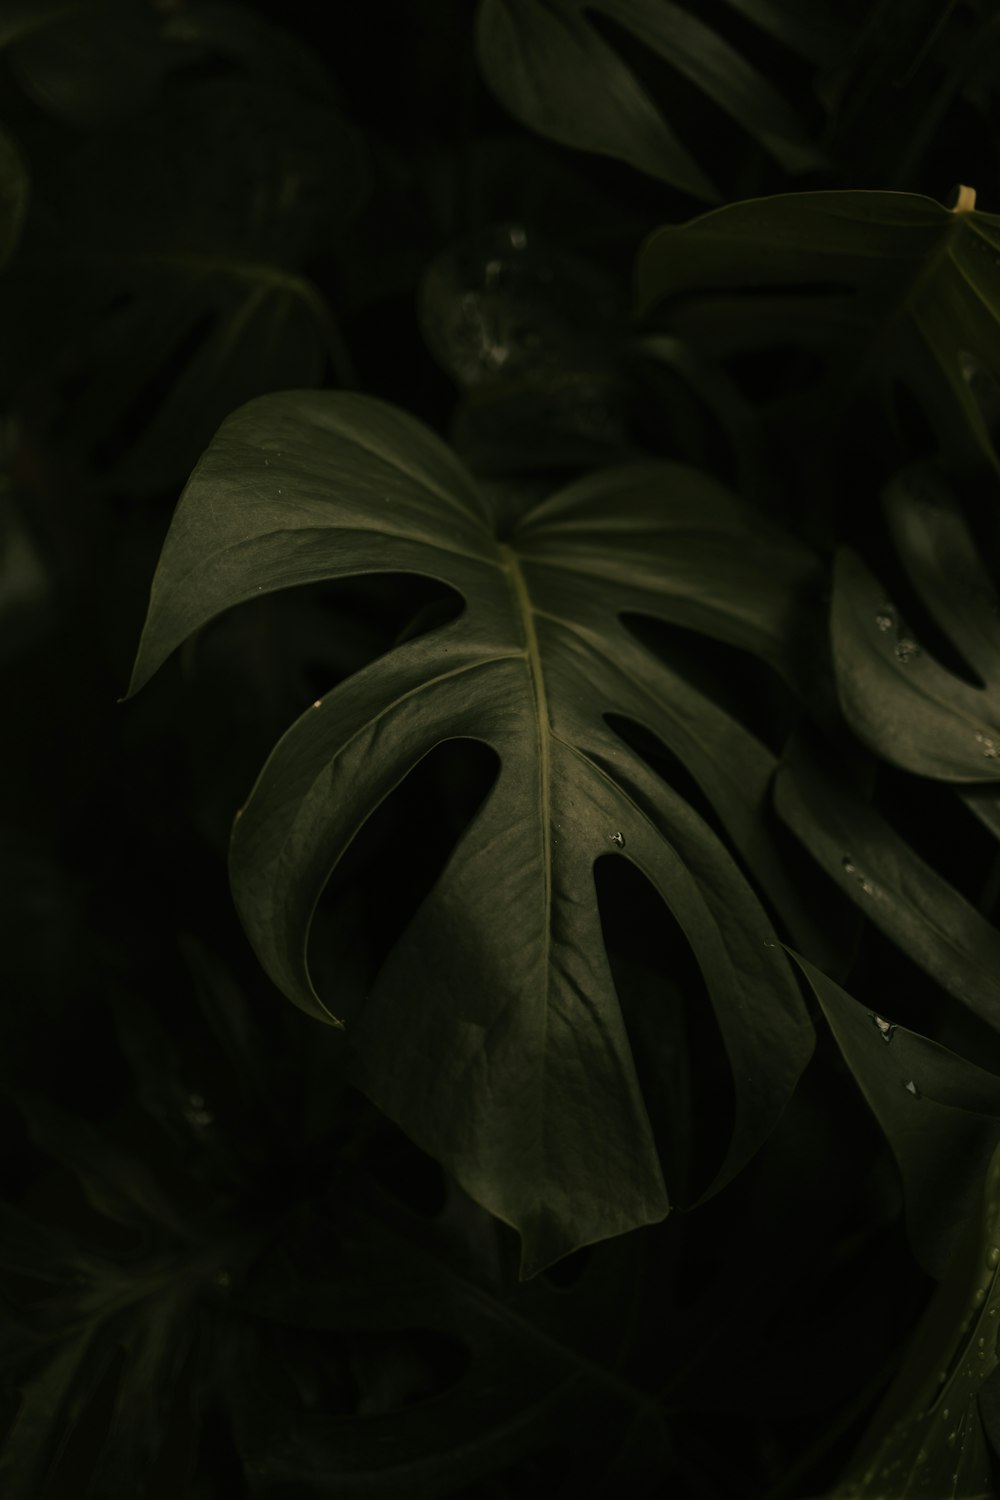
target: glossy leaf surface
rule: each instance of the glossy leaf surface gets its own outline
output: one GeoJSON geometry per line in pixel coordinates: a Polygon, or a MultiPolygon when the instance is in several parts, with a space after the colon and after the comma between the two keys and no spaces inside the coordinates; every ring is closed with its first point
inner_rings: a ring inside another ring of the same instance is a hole
{"type": "Polygon", "coordinates": [[[925,608],[979,682],[976,686],[942,665],[900,622],[897,610],[865,563],[851,549],[842,549],[836,561],[831,617],[831,641],[840,702],[853,731],[879,754],[902,769],[952,782],[979,782],[1000,779],[1000,596],[948,484],[935,471],[917,468],[897,477],[887,488],[882,500],[900,558],[925,608]]]}
{"type": "Polygon", "coordinates": [[[372,813],[436,745],[459,738],[483,741],[500,757],[498,780],[383,967],[348,1035],[351,1076],[478,1200],[520,1230],[529,1274],[578,1246],[662,1217],[669,1205],[601,935],[592,867],[602,855],[630,860],[673,912],[699,968],[723,1038],[737,1093],[733,1135],[712,1187],[730,1180],[769,1132],[811,1051],[811,1031],[762,906],[723,843],[686,801],[608,726],[609,714],[643,726],[680,759],[739,843],[754,835],[762,793],[744,764],[749,735],[635,640],[619,619],[626,611],[674,622],[753,652],[792,678],[788,625],[816,587],[813,557],[706,477],[681,466],[653,462],[589,475],[527,512],[506,541],[497,539],[471,477],[430,431],[384,403],[346,395],[288,393],[251,403],[226,422],[186,487],[162,555],[132,685],[135,691],[186,636],[222,610],[268,589],[376,571],[421,572],[456,589],[467,605],[459,619],[401,644],[309,708],[278,745],[234,827],[230,868],[236,902],[262,963],[285,994],[316,1017],[333,1020],[338,997],[315,994],[305,951],[314,908],[330,875],[372,813]]]}

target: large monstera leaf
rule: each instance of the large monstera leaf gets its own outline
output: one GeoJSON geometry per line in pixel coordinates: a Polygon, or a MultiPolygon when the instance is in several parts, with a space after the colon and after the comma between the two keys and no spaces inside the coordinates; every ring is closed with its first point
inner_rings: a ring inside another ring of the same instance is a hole
{"type": "Polygon", "coordinates": [[[345,1039],[350,1077],[481,1203],[521,1232],[525,1275],[578,1247],[664,1217],[669,1201],[602,935],[593,868],[602,855],[632,862],[673,912],[701,972],[736,1086],[733,1136],[710,1189],[730,1181],[771,1130],[812,1050],[812,1028],[763,906],[718,834],[608,723],[609,716],[643,726],[689,769],[740,852],[768,867],[763,808],[772,762],[761,743],[638,641],[620,619],[626,612],[676,623],[755,653],[790,678],[796,619],[817,588],[814,558],[702,473],[671,463],[634,464],[584,477],[530,511],[500,540],[471,477],[437,437],[404,414],[368,397],[294,391],[253,401],[229,418],[191,476],[164,546],[130,691],[136,691],[190,633],[230,605],[294,584],[375,572],[420,573],[450,586],[466,601],[461,617],[401,643],[310,707],[279,742],[233,827],[230,870],[236,904],[262,964],[285,994],[314,1017],[333,1022],[339,998],[315,993],[306,952],[312,914],[331,873],[374,811],[434,747],[450,739],[485,742],[500,758],[497,780],[426,898],[388,956],[345,1039]]]}
{"type": "Polygon", "coordinates": [[[833,413],[843,418],[857,393],[874,388],[888,404],[898,383],[920,402],[948,454],[964,461],[971,452],[1000,468],[983,399],[1000,374],[1000,216],[968,208],[976,196],[963,188],[954,211],[915,193],[840,191],[787,194],[732,204],[680,225],[667,225],[652,233],[640,251],[636,270],[638,299],[645,312],[657,306],[673,331],[720,358],[753,350],[804,346],[827,360],[833,413]]]}

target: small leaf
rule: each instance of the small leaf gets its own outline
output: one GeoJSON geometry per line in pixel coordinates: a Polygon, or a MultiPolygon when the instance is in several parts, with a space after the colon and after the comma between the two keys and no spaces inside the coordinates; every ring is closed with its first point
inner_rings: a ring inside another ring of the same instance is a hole
{"type": "MultiPolygon", "coordinates": [[[[499,778],[415,917],[393,948],[349,1033],[349,1076],[478,1200],[522,1232],[525,1268],[533,1272],[577,1247],[662,1217],[669,1206],[601,936],[592,866],[610,852],[635,864],[677,918],[704,977],[736,1081],[735,1133],[711,1189],[730,1181],[770,1131],[811,1051],[811,1030],[758,900],[716,834],[607,724],[608,714],[639,723],[676,755],[717,805],[738,846],[758,838],[762,786],[742,772],[747,733],[643,647],[619,620],[626,611],[674,622],[754,652],[794,682],[796,624],[815,592],[816,562],[808,552],[705,476],[677,465],[646,463],[586,477],[525,513],[506,541],[497,540],[471,477],[427,429],[379,401],[341,394],[286,393],[252,403],[229,419],[195,471],[178,508],[157,572],[131,690],[135,691],[188,634],[223,609],[273,588],[373,571],[421,572],[456,589],[467,602],[461,618],[400,645],[309,708],[278,745],[234,826],[230,865],[235,901],[261,961],[277,985],[304,1010],[328,1022],[337,1004],[315,994],[305,953],[312,916],[323,886],[369,816],[435,746],[453,738],[485,741],[501,758],[499,778]]],[[[772,765],[760,746],[763,785],[772,765]]]]}

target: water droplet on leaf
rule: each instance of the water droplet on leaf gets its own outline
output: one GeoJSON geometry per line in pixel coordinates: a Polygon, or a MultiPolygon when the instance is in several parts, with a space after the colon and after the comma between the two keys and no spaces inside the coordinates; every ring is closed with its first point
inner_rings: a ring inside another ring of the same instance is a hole
{"type": "Polygon", "coordinates": [[[846,874],[854,877],[865,895],[875,895],[875,885],[857,868],[849,854],[842,857],[842,865],[846,874]]]}
{"type": "Polygon", "coordinates": [[[896,1026],[881,1016],[873,1012],[869,1012],[870,1017],[877,1029],[883,1041],[888,1044],[892,1039],[896,1026]]]}

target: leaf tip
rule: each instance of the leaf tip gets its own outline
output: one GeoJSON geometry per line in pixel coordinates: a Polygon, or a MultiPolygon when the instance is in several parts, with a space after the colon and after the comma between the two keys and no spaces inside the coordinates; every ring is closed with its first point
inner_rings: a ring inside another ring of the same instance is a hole
{"type": "Polygon", "coordinates": [[[958,184],[949,192],[945,205],[952,213],[967,213],[975,210],[977,194],[975,188],[964,184],[958,184]]]}

